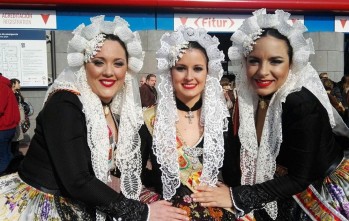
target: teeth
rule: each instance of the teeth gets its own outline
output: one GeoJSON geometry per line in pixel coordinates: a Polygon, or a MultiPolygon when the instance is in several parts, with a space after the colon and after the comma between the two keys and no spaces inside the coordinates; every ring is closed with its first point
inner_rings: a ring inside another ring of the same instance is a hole
{"type": "Polygon", "coordinates": [[[103,84],[108,85],[110,85],[114,82],[108,81],[102,81],[103,84]]]}

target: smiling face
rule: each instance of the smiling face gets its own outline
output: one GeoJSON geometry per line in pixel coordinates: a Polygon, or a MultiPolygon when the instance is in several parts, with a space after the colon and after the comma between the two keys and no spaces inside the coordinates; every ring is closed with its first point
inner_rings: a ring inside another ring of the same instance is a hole
{"type": "Polygon", "coordinates": [[[115,95],[123,86],[127,69],[127,59],[126,52],[124,48],[118,41],[112,40],[105,40],[105,41],[100,51],[92,58],[90,62],[86,63],[85,66],[87,76],[87,80],[89,85],[94,93],[100,98],[103,103],[109,103],[115,95]]]}
{"type": "Polygon", "coordinates": [[[202,50],[194,48],[190,48],[183,54],[182,58],[177,61],[175,66],[171,68],[172,82],[177,98],[179,99],[190,107],[196,103],[200,98],[205,86],[206,79],[208,71],[207,66],[207,59],[205,55],[202,50]]]}
{"type": "Polygon", "coordinates": [[[251,82],[257,94],[261,96],[267,96],[272,94],[276,92],[285,82],[287,78],[290,68],[290,59],[288,51],[289,49],[287,44],[285,41],[268,35],[269,36],[264,36],[257,40],[252,52],[248,55],[246,59],[247,67],[247,77],[251,82]]]}

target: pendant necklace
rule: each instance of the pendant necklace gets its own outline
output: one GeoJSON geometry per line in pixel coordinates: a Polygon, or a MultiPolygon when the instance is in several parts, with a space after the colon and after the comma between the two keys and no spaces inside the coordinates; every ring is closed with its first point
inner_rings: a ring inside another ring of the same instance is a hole
{"type": "Polygon", "coordinates": [[[112,101],[112,100],[108,103],[104,103],[102,100],[103,111],[105,116],[109,115],[110,111],[110,105],[112,101]]]}
{"type": "Polygon", "coordinates": [[[269,105],[269,103],[273,94],[272,95],[264,96],[259,96],[259,100],[258,104],[259,108],[263,110],[267,108],[269,105]]]}
{"type": "Polygon", "coordinates": [[[176,97],[176,103],[177,109],[182,110],[180,111],[185,111],[188,113],[184,116],[189,120],[190,125],[192,122],[192,120],[194,117],[193,111],[195,111],[201,108],[202,106],[202,98],[201,98],[196,102],[192,108],[190,108],[180,100],[176,97]]]}

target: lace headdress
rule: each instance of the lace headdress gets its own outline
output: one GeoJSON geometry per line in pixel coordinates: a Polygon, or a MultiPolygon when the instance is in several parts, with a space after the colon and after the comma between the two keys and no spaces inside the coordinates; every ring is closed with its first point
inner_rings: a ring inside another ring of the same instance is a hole
{"type": "Polygon", "coordinates": [[[153,136],[153,148],[162,172],[163,193],[164,199],[170,199],[175,193],[180,184],[179,173],[178,154],[176,148],[176,123],[178,120],[177,110],[172,82],[171,69],[180,58],[188,47],[189,40],[197,42],[205,49],[208,56],[208,73],[204,91],[202,96],[203,103],[200,121],[204,128],[203,165],[203,169],[200,182],[211,186],[215,186],[217,179],[218,169],[222,166],[224,153],[224,146],[223,133],[227,128],[227,123],[226,119],[229,115],[219,81],[223,74],[222,62],[224,59],[224,53],[218,49],[219,41],[216,37],[210,37],[205,29],[198,29],[182,26],[176,31],[171,33],[165,33],[161,39],[161,48],[157,51],[158,71],[160,82],[158,87],[159,91],[159,99],[153,136]]]}
{"type": "MultiPolygon", "coordinates": [[[[109,139],[106,119],[105,119],[101,102],[98,96],[92,92],[87,80],[84,64],[96,55],[103,45],[105,38],[105,34],[112,34],[116,35],[123,41],[126,46],[128,54],[128,67],[123,88],[117,92],[110,105],[112,113],[120,116],[120,119],[117,148],[115,155],[116,165],[121,172],[121,191],[127,198],[138,199],[141,189],[141,182],[140,178],[141,170],[140,140],[138,131],[143,122],[139,94],[138,82],[135,75],[142,67],[144,54],[142,50],[141,41],[137,32],[133,32],[128,28],[129,24],[117,15],[113,21],[104,21],[104,15],[91,18],[91,24],[86,27],[83,23],[73,31],[74,37],[68,42],[68,53],[67,57],[69,66],[61,73],[47,92],[45,100],[53,92],[60,89],[64,89],[76,91],[80,94],[79,98],[83,105],[83,112],[85,112],[88,135],[88,144],[91,152],[92,164],[96,177],[105,183],[108,181],[108,159],[109,139]]],[[[97,212],[98,220],[103,219],[103,214],[97,212]]]]}
{"type": "MultiPolygon", "coordinates": [[[[331,126],[334,128],[340,121],[329,101],[326,93],[316,71],[308,62],[310,54],[314,54],[313,45],[311,39],[305,39],[303,33],[308,29],[300,22],[295,22],[293,25],[287,24],[290,14],[281,10],[276,10],[274,14],[266,14],[266,9],[261,9],[254,12],[252,17],[246,19],[238,30],[232,35],[231,39],[233,43],[228,52],[229,57],[233,64],[233,71],[236,75],[236,83],[238,92],[240,119],[239,137],[241,142],[241,167],[242,173],[241,184],[250,185],[267,181],[272,179],[275,172],[276,164],[276,158],[279,154],[280,146],[282,142],[282,127],[281,123],[282,111],[282,104],[290,93],[301,90],[302,86],[306,88],[316,96],[327,111],[331,126]],[[293,53],[292,64],[287,79],[283,86],[275,92],[270,102],[265,120],[259,148],[258,147],[254,116],[257,109],[258,97],[246,75],[246,56],[253,50],[253,46],[264,28],[272,28],[277,29],[280,33],[288,38],[293,49],[293,53]]],[[[277,208],[276,201],[266,204],[265,209],[274,220],[277,216],[277,208]]]]}

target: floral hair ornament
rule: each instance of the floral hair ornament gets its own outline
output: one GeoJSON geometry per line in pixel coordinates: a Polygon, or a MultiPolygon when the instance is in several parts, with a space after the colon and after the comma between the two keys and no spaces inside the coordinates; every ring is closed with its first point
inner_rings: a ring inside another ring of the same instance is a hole
{"type": "Polygon", "coordinates": [[[170,67],[171,67],[175,66],[176,62],[182,57],[185,52],[187,48],[188,50],[188,44],[190,43],[183,43],[185,44],[178,45],[174,45],[170,47],[169,59],[169,63],[170,67]]]}
{"type": "Polygon", "coordinates": [[[202,174],[200,178],[200,183],[214,186],[217,182],[218,169],[223,165],[224,147],[223,131],[227,130],[227,118],[229,114],[219,81],[223,74],[222,61],[224,61],[224,53],[218,49],[219,41],[216,37],[211,37],[205,29],[199,28],[197,29],[185,26],[180,26],[177,30],[171,33],[165,33],[161,39],[161,47],[157,52],[158,70],[158,74],[160,78],[160,82],[158,86],[159,93],[159,100],[156,111],[156,118],[153,135],[153,148],[162,172],[163,194],[164,198],[168,200],[172,198],[180,184],[179,172],[178,155],[176,147],[176,123],[178,119],[175,95],[172,83],[171,69],[181,57],[188,47],[190,42],[197,42],[204,48],[208,57],[208,72],[204,90],[202,95],[203,103],[200,120],[201,124],[205,126],[204,134],[203,157],[203,167],[202,174]]]}
{"type": "Polygon", "coordinates": [[[115,16],[114,21],[104,21],[105,15],[101,15],[91,18],[91,24],[87,26],[83,24],[79,25],[73,32],[74,36],[68,43],[68,56],[67,54],[68,65],[77,69],[85,63],[90,61],[97,53],[102,48],[105,38],[105,34],[112,34],[116,35],[123,41],[126,46],[129,55],[128,62],[128,69],[136,73],[139,72],[143,65],[144,54],[142,51],[141,41],[138,32],[132,32],[129,28],[129,24],[122,18],[118,16],[115,16]]]}
{"type": "MultiPolygon", "coordinates": [[[[273,179],[276,166],[276,159],[279,153],[281,144],[283,140],[282,136],[282,105],[290,93],[299,91],[304,87],[313,93],[320,101],[327,111],[331,126],[335,126],[335,120],[331,105],[316,71],[309,62],[310,54],[314,54],[314,49],[311,39],[305,39],[303,34],[307,29],[301,22],[297,21],[291,25],[288,22],[290,14],[281,10],[276,10],[274,14],[267,14],[265,9],[261,9],[253,12],[253,16],[246,19],[238,29],[231,37],[232,45],[228,51],[228,55],[232,63],[232,70],[236,76],[236,84],[240,110],[239,119],[240,123],[239,132],[238,131],[241,144],[241,152],[242,159],[240,164],[242,171],[241,185],[251,185],[264,182],[273,179]],[[253,46],[263,32],[260,31],[267,28],[273,28],[288,39],[293,50],[293,54],[291,66],[286,81],[273,95],[268,107],[260,143],[258,146],[255,130],[255,113],[258,103],[258,97],[246,75],[246,56],[253,51],[253,46]]],[[[265,204],[265,209],[271,218],[276,219],[277,215],[277,203],[275,201],[265,204]]]]}
{"type": "Polygon", "coordinates": [[[262,31],[264,30],[260,29],[255,32],[248,35],[244,41],[243,44],[243,53],[245,57],[253,50],[253,45],[257,44],[256,43],[255,41],[260,38],[260,35],[264,32],[262,31]]]}
{"type": "MultiPolygon", "coordinates": [[[[104,183],[110,182],[110,177],[108,161],[110,144],[106,122],[101,101],[99,97],[94,93],[88,83],[84,64],[94,57],[101,49],[105,40],[105,36],[109,34],[118,36],[125,45],[128,55],[128,69],[126,73],[124,85],[115,95],[110,106],[111,111],[115,117],[119,118],[119,129],[117,147],[114,155],[115,161],[115,166],[121,171],[120,184],[121,191],[127,198],[134,199],[138,199],[142,186],[140,177],[141,171],[140,138],[138,132],[143,123],[142,110],[140,100],[138,83],[136,74],[139,72],[143,64],[144,53],[142,50],[141,41],[137,32],[133,32],[129,29],[129,25],[125,20],[118,16],[115,17],[113,21],[105,21],[103,15],[91,18],[91,24],[86,26],[83,24],[79,25],[73,32],[74,36],[68,43],[68,53],[67,58],[69,66],[62,72],[47,91],[45,101],[57,90],[68,90],[77,92],[79,98],[82,104],[84,113],[86,118],[86,125],[88,134],[87,139],[91,154],[92,167],[96,177],[104,183]]],[[[97,210],[97,220],[104,220],[105,215],[97,210]]]]}

